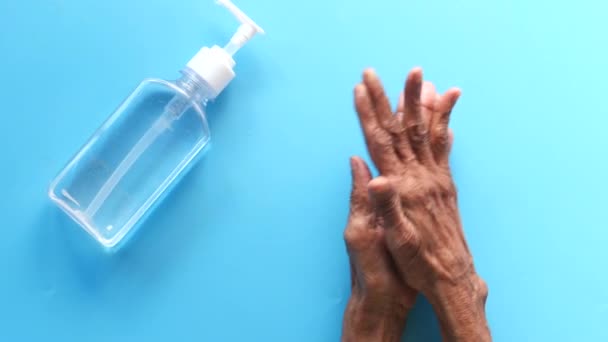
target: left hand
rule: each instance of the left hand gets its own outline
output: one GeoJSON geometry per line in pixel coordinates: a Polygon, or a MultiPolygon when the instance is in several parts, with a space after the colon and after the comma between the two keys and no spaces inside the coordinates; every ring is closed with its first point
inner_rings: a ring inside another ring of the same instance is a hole
{"type": "Polygon", "coordinates": [[[404,329],[406,316],[414,304],[417,292],[406,285],[400,278],[385,243],[384,230],[374,213],[367,187],[372,178],[368,167],[361,158],[353,157],[351,161],[352,177],[352,187],[349,219],[344,234],[351,265],[351,273],[352,293],[345,313],[344,322],[343,341],[399,341],[404,329]]]}

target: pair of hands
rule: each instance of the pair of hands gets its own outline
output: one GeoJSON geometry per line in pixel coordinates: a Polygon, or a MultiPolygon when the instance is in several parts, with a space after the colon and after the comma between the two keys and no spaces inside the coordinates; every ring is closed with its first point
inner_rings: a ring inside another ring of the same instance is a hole
{"type": "Polygon", "coordinates": [[[415,68],[409,74],[395,114],[392,109],[381,83],[374,71],[366,70],[363,75],[363,82],[355,87],[355,104],[370,156],[380,173],[379,177],[373,179],[369,168],[360,157],[351,158],[352,178],[351,208],[347,226],[344,233],[351,264],[352,294],[345,314],[343,339],[349,341],[375,340],[382,341],[399,340],[404,328],[407,314],[414,304],[417,294],[421,293],[429,299],[438,313],[444,337],[449,340],[457,340],[461,335],[486,333],[466,331],[453,327],[457,320],[471,321],[482,316],[487,290],[484,282],[476,275],[461,225],[457,206],[456,191],[449,168],[448,158],[454,135],[448,127],[451,112],[461,93],[456,87],[439,96],[431,82],[423,82],[421,69],[415,68]],[[471,311],[463,317],[453,317],[444,311],[464,303],[481,307],[481,311],[471,311]]]}

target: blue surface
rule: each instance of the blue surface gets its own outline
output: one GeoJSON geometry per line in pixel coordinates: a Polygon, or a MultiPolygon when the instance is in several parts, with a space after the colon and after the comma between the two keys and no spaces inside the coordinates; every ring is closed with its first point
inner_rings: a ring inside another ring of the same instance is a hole
{"type": "MultiPolygon", "coordinates": [[[[0,1],[1,175],[4,181],[0,210],[3,227],[0,243],[0,341],[336,341],[340,336],[342,312],[349,294],[347,258],[342,241],[350,182],[348,156],[366,153],[352,105],[352,89],[364,67],[375,66],[395,100],[408,69],[419,64],[442,91],[457,84],[464,94],[452,119],[456,140],[452,158],[466,230],[479,272],[489,283],[488,317],[496,341],[608,341],[608,298],[608,230],[605,205],[608,187],[606,86],[608,47],[605,1],[362,1],[307,1],[239,0],[238,4],[267,30],[268,35],[254,40],[237,57],[237,77],[218,102],[210,106],[213,146],[126,248],[114,256],[104,255],[84,232],[69,222],[46,198],[47,185],[64,164],[142,78],[153,76],[174,79],[185,62],[203,45],[226,42],[237,23],[210,0],[0,1]]],[[[413,314],[406,334],[410,341],[440,340],[430,308],[423,300],[413,314]]]]}

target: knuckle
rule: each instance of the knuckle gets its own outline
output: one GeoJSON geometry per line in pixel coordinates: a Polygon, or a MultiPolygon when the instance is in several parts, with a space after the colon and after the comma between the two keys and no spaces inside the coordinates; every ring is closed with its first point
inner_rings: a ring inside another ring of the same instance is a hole
{"type": "Polygon", "coordinates": [[[361,219],[353,219],[349,221],[349,222],[347,227],[344,232],[344,239],[347,246],[351,248],[356,248],[361,245],[365,243],[366,238],[365,229],[366,222],[361,219]]]}
{"type": "Polygon", "coordinates": [[[406,129],[403,124],[402,119],[402,114],[398,114],[387,121],[386,119],[383,123],[384,126],[389,133],[395,135],[400,135],[405,133],[406,129]]]}
{"type": "Polygon", "coordinates": [[[407,106],[410,108],[419,108],[421,105],[421,101],[420,96],[406,96],[407,106]]]}
{"type": "Polygon", "coordinates": [[[437,190],[435,191],[440,194],[450,194],[455,193],[455,185],[452,179],[452,176],[450,170],[445,168],[437,168],[435,172],[431,181],[433,188],[437,190]]]}
{"type": "Polygon", "coordinates": [[[391,134],[395,134],[395,133],[398,129],[398,122],[393,118],[383,118],[381,122],[381,126],[384,127],[385,130],[391,134]]]}
{"type": "Polygon", "coordinates": [[[486,302],[489,294],[489,289],[487,284],[483,279],[479,279],[479,285],[478,283],[479,293],[480,297],[484,304],[486,302]]]}
{"type": "Polygon", "coordinates": [[[372,135],[375,140],[377,144],[384,146],[390,146],[391,142],[391,137],[387,134],[386,134],[385,130],[380,127],[373,128],[372,135]]]}
{"type": "Polygon", "coordinates": [[[435,127],[433,134],[433,144],[436,148],[441,149],[445,148],[449,143],[449,138],[447,128],[439,126],[441,127],[435,127]]]}
{"type": "Polygon", "coordinates": [[[450,175],[446,174],[442,179],[438,181],[438,192],[440,196],[441,197],[445,199],[452,199],[456,198],[457,195],[457,191],[454,183],[450,175]]]}
{"type": "Polygon", "coordinates": [[[350,219],[349,226],[348,230],[355,230],[355,234],[359,232],[356,230],[360,230],[366,228],[369,223],[367,219],[368,218],[363,215],[353,215],[355,216],[350,219]]]}
{"type": "Polygon", "coordinates": [[[411,124],[407,128],[410,139],[413,144],[421,144],[427,141],[428,137],[428,131],[425,124],[422,121],[411,124]]]}
{"type": "Polygon", "coordinates": [[[344,231],[344,239],[348,247],[353,247],[355,246],[357,241],[360,240],[359,234],[353,229],[350,227],[344,231]]]}

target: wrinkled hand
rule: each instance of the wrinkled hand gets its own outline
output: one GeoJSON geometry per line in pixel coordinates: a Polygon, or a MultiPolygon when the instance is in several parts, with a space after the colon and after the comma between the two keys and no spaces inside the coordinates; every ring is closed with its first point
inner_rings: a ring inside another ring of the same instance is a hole
{"type": "Polygon", "coordinates": [[[461,225],[457,206],[456,191],[450,172],[448,160],[450,141],[448,126],[450,114],[460,94],[459,89],[450,89],[442,96],[438,96],[430,83],[423,84],[421,69],[414,69],[408,76],[404,93],[397,115],[393,115],[380,81],[373,71],[365,71],[364,82],[355,88],[355,103],[370,154],[382,176],[370,181],[369,188],[377,214],[383,217],[387,244],[402,277],[411,287],[429,296],[439,282],[455,282],[474,273],[472,258],[466,243],[461,225]]]}
{"type": "Polygon", "coordinates": [[[424,294],[434,306],[445,341],[492,341],[485,315],[487,286],[475,272],[472,257],[464,237],[457,206],[456,191],[450,172],[448,159],[452,138],[448,125],[451,112],[460,94],[459,89],[451,89],[441,96],[437,94],[431,83],[423,83],[421,69],[415,69],[408,75],[405,90],[395,115],[392,111],[380,81],[373,71],[368,70],[364,73],[363,82],[355,88],[355,103],[369,152],[381,176],[367,183],[374,214],[381,226],[382,235],[402,281],[412,288],[424,294]]]}
{"type": "Polygon", "coordinates": [[[402,281],[385,244],[384,230],[374,212],[367,187],[372,178],[370,171],[364,161],[354,156],[351,160],[352,178],[352,187],[349,218],[344,234],[351,265],[351,277],[352,293],[345,313],[343,341],[398,341],[403,331],[407,314],[413,306],[416,298],[417,292],[409,287],[402,281]]]}

